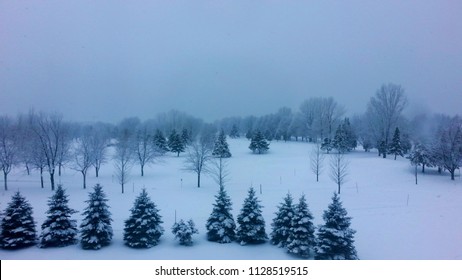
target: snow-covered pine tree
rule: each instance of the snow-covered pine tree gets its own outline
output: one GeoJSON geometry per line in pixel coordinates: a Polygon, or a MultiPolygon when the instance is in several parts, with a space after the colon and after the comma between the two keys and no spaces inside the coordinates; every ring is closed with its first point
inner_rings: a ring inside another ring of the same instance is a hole
{"type": "Polygon", "coordinates": [[[2,224],[0,239],[0,244],[3,249],[17,249],[27,247],[36,244],[37,238],[35,223],[32,215],[33,211],[32,207],[28,201],[18,191],[13,195],[11,200],[8,204],[3,214],[2,220],[2,224]]]}
{"type": "Polygon", "coordinates": [[[113,231],[111,224],[112,221],[111,216],[107,202],[108,200],[100,184],[97,184],[89,195],[89,200],[85,201],[88,205],[82,213],[84,217],[80,226],[80,232],[81,238],[80,242],[83,249],[91,249],[96,250],[108,245],[112,239],[113,231]]]}
{"type": "Polygon", "coordinates": [[[292,196],[288,193],[284,199],[278,207],[278,211],[275,213],[276,215],[271,225],[272,227],[272,231],[270,235],[271,239],[271,243],[280,247],[286,247],[291,229],[292,225],[292,220],[295,213],[292,196]]]}
{"type": "Polygon", "coordinates": [[[345,132],[348,149],[350,151],[356,148],[357,147],[358,139],[358,138],[353,128],[350,123],[349,118],[345,118],[343,125],[343,129],[345,132]]]}
{"type": "Polygon", "coordinates": [[[250,149],[255,153],[262,154],[260,153],[265,153],[269,148],[269,143],[265,138],[261,132],[261,131],[258,130],[253,134],[249,148],[250,149]]]}
{"type": "Polygon", "coordinates": [[[78,233],[77,224],[76,220],[70,218],[72,215],[78,212],[68,206],[69,201],[68,196],[60,183],[55,192],[48,202],[49,208],[47,212],[47,218],[43,223],[41,227],[42,231],[39,238],[39,247],[43,248],[50,247],[62,247],[74,244],[78,241],[77,237],[78,233]]]}
{"type": "Polygon", "coordinates": [[[221,158],[227,158],[231,157],[231,155],[228,144],[226,140],[226,136],[223,130],[221,130],[214,144],[214,146],[212,154],[213,156],[221,158]]]}
{"type": "Polygon", "coordinates": [[[394,159],[396,160],[397,156],[404,156],[403,148],[401,144],[401,142],[400,131],[398,127],[396,127],[392,140],[392,141],[389,147],[388,153],[394,155],[394,159]]]}
{"type": "Polygon", "coordinates": [[[232,208],[231,200],[223,186],[220,186],[219,193],[215,196],[216,200],[211,214],[207,221],[206,225],[207,233],[207,240],[220,243],[228,243],[232,242],[235,238],[235,231],[236,227],[235,222],[233,216],[231,212],[232,208]]]}
{"type": "Polygon", "coordinates": [[[123,239],[126,245],[133,248],[150,248],[158,244],[160,238],[164,231],[163,227],[159,224],[163,223],[156,205],[150,198],[144,188],[136,199],[132,208],[130,217],[125,222],[124,232],[123,235],[123,239]]]}
{"type": "Polygon", "coordinates": [[[178,222],[174,224],[172,228],[172,233],[175,234],[175,238],[178,239],[181,245],[190,246],[193,244],[192,237],[193,234],[197,234],[199,233],[192,219],[190,219],[187,223],[182,220],[182,219],[178,222]]]}
{"type": "Polygon", "coordinates": [[[304,258],[309,258],[307,257],[313,256],[315,244],[315,228],[313,224],[313,217],[309,209],[304,195],[302,195],[297,205],[295,205],[295,214],[292,220],[288,241],[286,246],[288,251],[289,252],[304,258]]]}
{"type": "Polygon", "coordinates": [[[178,158],[180,153],[185,151],[185,146],[180,136],[176,131],[174,128],[171,133],[168,140],[168,148],[169,148],[171,152],[177,153],[177,156],[178,158]]]}
{"type": "Polygon", "coordinates": [[[268,238],[265,229],[265,222],[262,214],[260,202],[256,196],[255,191],[253,187],[251,187],[248,192],[248,195],[244,201],[244,203],[240,213],[237,218],[238,227],[236,233],[236,238],[238,242],[242,245],[256,243],[261,243],[265,242],[268,238]]]}
{"type": "Polygon", "coordinates": [[[230,132],[230,137],[233,138],[238,138],[240,137],[238,128],[236,124],[233,124],[233,125],[230,132]]]}
{"type": "Polygon", "coordinates": [[[161,130],[157,129],[156,130],[155,134],[153,138],[153,143],[157,149],[161,154],[164,154],[169,151],[168,144],[167,146],[167,141],[163,134],[161,130]]]}
{"type": "Polygon", "coordinates": [[[337,129],[334,137],[331,143],[331,147],[335,148],[339,153],[344,153],[348,151],[349,151],[349,141],[347,137],[346,132],[344,129],[343,125],[339,125],[337,129]]]}
{"type": "Polygon", "coordinates": [[[332,202],[324,212],[323,217],[325,224],[321,226],[319,226],[317,234],[317,243],[315,247],[315,259],[332,260],[353,260],[358,259],[356,250],[354,244],[354,238],[355,230],[350,228],[351,218],[347,216],[347,211],[343,207],[339,197],[335,192],[332,198],[332,202]]]}

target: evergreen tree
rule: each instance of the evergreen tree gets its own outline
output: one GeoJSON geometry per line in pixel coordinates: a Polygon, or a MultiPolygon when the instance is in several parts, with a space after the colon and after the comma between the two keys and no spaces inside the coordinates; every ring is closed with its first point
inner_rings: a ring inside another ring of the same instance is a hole
{"type": "Polygon", "coordinates": [[[355,230],[350,229],[351,218],[347,216],[347,211],[343,207],[339,197],[335,192],[332,198],[332,202],[324,212],[323,217],[325,224],[319,227],[317,235],[317,243],[315,249],[315,259],[340,260],[351,260],[358,259],[356,250],[354,246],[354,238],[355,230]]]}
{"type": "Polygon", "coordinates": [[[160,153],[164,154],[169,151],[168,144],[167,146],[167,141],[163,134],[161,130],[157,129],[154,136],[153,141],[154,144],[157,149],[160,153]]]}
{"type": "Polygon", "coordinates": [[[96,250],[108,245],[109,245],[113,235],[113,230],[111,224],[112,220],[107,203],[106,195],[103,190],[101,185],[97,184],[89,195],[89,200],[85,201],[88,205],[83,212],[84,217],[80,226],[81,244],[83,249],[92,249],[96,250]]]}
{"type": "Polygon", "coordinates": [[[199,233],[192,219],[191,219],[186,223],[181,219],[179,222],[174,224],[172,228],[172,233],[175,234],[175,238],[178,239],[181,245],[190,246],[193,244],[192,239],[192,235],[195,234],[199,233]]]}
{"type": "Polygon", "coordinates": [[[233,125],[230,132],[230,137],[233,138],[238,138],[240,137],[238,128],[236,124],[233,124],[233,125]]]}
{"type": "Polygon", "coordinates": [[[262,154],[260,153],[265,153],[269,148],[269,144],[261,132],[262,131],[256,131],[253,136],[251,140],[251,142],[249,148],[250,149],[255,153],[262,154]]]}
{"type": "Polygon", "coordinates": [[[401,144],[400,133],[400,131],[398,127],[396,127],[389,149],[388,153],[394,155],[394,159],[396,160],[397,156],[404,156],[403,148],[401,144]]]}
{"type": "Polygon", "coordinates": [[[221,158],[227,158],[231,157],[231,153],[230,153],[228,144],[226,140],[226,136],[223,130],[221,130],[214,144],[214,146],[212,154],[213,156],[221,158]]]}
{"type": "Polygon", "coordinates": [[[265,229],[265,223],[264,219],[262,215],[261,206],[255,194],[255,190],[252,186],[248,191],[248,195],[244,202],[243,206],[240,213],[237,218],[238,227],[236,233],[237,241],[242,245],[250,243],[261,243],[265,242],[268,238],[265,229]]]}
{"type": "Polygon", "coordinates": [[[41,226],[42,230],[40,237],[40,242],[39,246],[43,248],[48,247],[63,247],[77,243],[77,238],[78,232],[76,219],[71,219],[71,215],[78,212],[68,207],[68,196],[62,186],[63,185],[58,185],[54,195],[49,199],[48,203],[49,209],[46,213],[48,214],[47,218],[41,226]]]}
{"type": "Polygon", "coordinates": [[[278,210],[275,214],[277,216],[273,219],[271,236],[271,243],[280,247],[286,247],[289,237],[290,232],[292,227],[292,220],[294,217],[295,212],[293,204],[293,199],[289,192],[284,199],[284,201],[278,206],[278,210]]]}
{"type": "Polygon", "coordinates": [[[233,216],[231,212],[232,208],[231,200],[223,186],[220,186],[220,189],[217,195],[215,196],[216,200],[211,214],[207,221],[206,225],[207,233],[207,240],[220,243],[228,243],[232,242],[235,238],[235,231],[236,227],[235,222],[233,216]]]}
{"type": "Polygon", "coordinates": [[[298,203],[295,207],[295,214],[292,220],[288,242],[287,246],[288,252],[292,253],[301,257],[306,258],[312,256],[314,251],[315,241],[315,228],[313,224],[313,217],[309,209],[304,195],[303,194],[298,203]]]}
{"type": "Polygon", "coordinates": [[[180,153],[185,151],[185,146],[179,134],[177,134],[176,130],[172,130],[172,131],[168,140],[168,146],[171,152],[177,153],[177,156],[178,158],[180,153]]]}
{"type": "Polygon", "coordinates": [[[13,195],[10,204],[9,202],[4,212],[2,219],[2,225],[0,239],[0,244],[3,249],[17,249],[27,247],[36,244],[37,238],[35,224],[33,217],[32,218],[33,211],[32,207],[28,201],[18,191],[13,195]]]}
{"type": "Polygon", "coordinates": [[[331,143],[331,147],[336,149],[339,153],[344,153],[348,151],[349,151],[349,144],[345,129],[344,128],[342,125],[339,125],[336,131],[334,138],[331,143]]]}
{"type": "Polygon", "coordinates": [[[349,152],[357,147],[358,138],[353,128],[350,123],[349,118],[345,118],[343,125],[343,129],[345,132],[348,150],[349,152]]]}
{"type": "Polygon", "coordinates": [[[149,248],[158,244],[160,238],[164,231],[163,227],[159,224],[163,223],[159,214],[159,211],[148,195],[148,194],[144,188],[136,199],[132,208],[130,217],[125,222],[123,238],[124,241],[127,246],[135,248],[149,248]]]}

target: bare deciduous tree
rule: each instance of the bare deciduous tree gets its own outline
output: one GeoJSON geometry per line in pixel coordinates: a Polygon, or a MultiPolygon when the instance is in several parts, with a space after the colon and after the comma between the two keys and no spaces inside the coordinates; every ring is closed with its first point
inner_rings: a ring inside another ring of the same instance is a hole
{"type": "Polygon", "coordinates": [[[115,163],[114,163],[116,171],[115,175],[118,181],[121,185],[122,193],[124,193],[124,185],[129,181],[130,170],[132,166],[133,160],[133,149],[132,145],[133,145],[132,141],[130,134],[125,130],[118,138],[117,144],[115,146],[115,153],[114,157],[115,163]]]}
{"type": "Polygon", "coordinates": [[[110,140],[108,128],[104,125],[100,123],[91,126],[89,129],[90,137],[89,135],[90,141],[91,157],[92,165],[95,169],[95,175],[98,179],[100,169],[102,164],[106,163],[107,157],[107,150],[110,140]]]}
{"type": "Polygon", "coordinates": [[[17,127],[11,119],[6,116],[1,116],[0,119],[0,166],[3,172],[4,178],[4,189],[8,190],[7,178],[13,166],[17,164],[19,159],[19,149],[17,145],[18,143],[18,134],[17,127]]]}
{"type": "Polygon", "coordinates": [[[66,134],[67,132],[61,115],[57,114],[46,114],[42,113],[38,114],[31,112],[29,115],[30,126],[35,135],[38,146],[42,151],[42,153],[46,161],[46,164],[50,177],[51,188],[54,192],[55,186],[55,179],[54,177],[56,169],[60,163],[60,158],[65,152],[61,150],[69,146],[61,142],[68,140],[67,139],[66,134]]]}
{"type": "Polygon", "coordinates": [[[337,154],[332,154],[330,160],[330,178],[337,184],[338,188],[338,194],[340,194],[341,190],[341,186],[345,183],[348,172],[349,161],[346,159],[344,154],[340,153],[335,153],[337,154]]]}
{"type": "Polygon", "coordinates": [[[156,158],[160,155],[159,149],[154,145],[152,140],[153,136],[148,133],[148,129],[146,125],[142,125],[138,130],[136,135],[136,139],[134,147],[136,156],[140,165],[141,171],[141,176],[144,176],[144,169],[145,165],[148,165],[154,162],[156,158]]]}
{"type": "Polygon", "coordinates": [[[90,127],[85,127],[82,134],[79,138],[75,140],[75,144],[74,148],[72,152],[73,163],[72,168],[77,171],[81,173],[83,177],[83,188],[86,189],[86,177],[88,169],[92,166],[92,154],[90,134],[90,127]]]}
{"type": "Polygon", "coordinates": [[[323,170],[324,164],[323,164],[325,156],[321,149],[321,145],[318,143],[316,143],[312,150],[310,154],[310,165],[312,172],[316,175],[316,179],[317,183],[319,180],[319,176],[322,172],[323,170]]]}
{"type": "MultiPolygon", "coordinates": [[[[374,135],[376,143],[373,144],[383,143],[385,149],[389,145],[391,138],[392,130],[397,127],[401,117],[401,115],[407,104],[407,99],[404,93],[404,89],[399,85],[391,84],[383,85],[377,91],[375,96],[371,97],[366,114],[369,121],[369,129],[374,135]]],[[[381,154],[386,159],[386,151],[381,154]]]]}
{"type": "Polygon", "coordinates": [[[209,162],[212,158],[213,142],[207,141],[203,139],[194,142],[188,147],[187,154],[185,161],[185,166],[184,170],[196,173],[197,175],[197,187],[200,188],[201,176],[202,172],[209,172],[208,166],[209,162]]]}
{"type": "Polygon", "coordinates": [[[208,169],[208,171],[214,180],[220,187],[224,187],[225,183],[227,182],[229,178],[228,159],[219,157],[220,158],[215,158],[211,161],[211,165],[208,169]]]}

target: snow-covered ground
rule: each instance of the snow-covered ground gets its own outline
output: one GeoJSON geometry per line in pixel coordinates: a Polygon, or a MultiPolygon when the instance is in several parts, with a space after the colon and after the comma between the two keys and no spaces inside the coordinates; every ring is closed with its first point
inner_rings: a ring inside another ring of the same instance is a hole
{"type": "MultiPolygon", "coordinates": [[[[14,251],[0,250],[0,259],[218,259],[295,259],[282,249],[266,243],[258,245],[220,244],[206,241],[205,223],[211,211],[219,186],[210,178],[204,175],[201,188],[196,188],[196,175],[183,171],[184,158],[169,154],[163,157],[163,162],[152,165],[145,169],[145,177],[140,176],[139,166],[135,165],[131,171],[132,176],[124,194],[113,176],[114,172],[112,162],[103,166],[99,178],[95,178],[92,169],[87,179],[88,189],[83,191],[81,174],[67,168],[60,179],[70,197],[70,206],[81,213],[73,215],[80,222],[88,193],[94,184],[101,183],[108,196],[113,220],[114,236],[112,244],[97,251],[82,250],[78,244],[69,247],[43,249],[32,247],[14,251]],[[144,186],[147,190],[163,216],[165,232],[159,245],[149,249],[132,249],[124,245],[122,238],[124,221],[128,217],[135,198],[144,186]],[[176,214],[177,219],[193,219],[199,229],[199,235],[194,235],[194,245],[190,247],[180,246],[171,231],[176,214]]],[[[340,195],[344,205],[352,219],[352,228],[356,230],[355,243],[360,259],[462,259],[462,181],[459,175],[452,182],[447,174],[440,175],[430,168],[425,175],[419,172],[419,184],[415,185],[413,170],[407,159],[379,158],[376,153],[366,153],[362,151],[355,151],[347,155],[349,162],[349,175],[340,195]]],[[[263,206],[263,214],[266,220],[267,234],[272,230],[270,225],[277,207],[287,192],[291,192],[296,201],[304,193],[317,225],[322,223],[322,214],[330,202],[332,194],[337,188],[329,177],[329,156],[324,161],[325,168],[318,183],[309,166],[309,154],[312,148],[312,144],[297,142],[272,142],[269,153],[264,155],[253,155],[248,148],[249,141],[243,139],[227,139],[233,156],[229,161],[230,181],[225,185],[233,203],[233,212],[235,219],[239,212],[249,187],[254,186],[263,206]]],[[[9,191],[0,193],[0,208],[4,209],[15,191],[20,190],[33,206],[38,233],[45,218],[48,199],[52,194],[47,180],[45,189],[40,188],[38,172],[27,176],[23,170],[14,170],[9,177],[9,191]]]]}

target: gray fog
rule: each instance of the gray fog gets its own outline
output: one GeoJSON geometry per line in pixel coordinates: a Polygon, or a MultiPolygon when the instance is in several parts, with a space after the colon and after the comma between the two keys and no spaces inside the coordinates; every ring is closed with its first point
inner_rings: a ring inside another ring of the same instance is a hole
{"type": "Polygon", "coordinates": [[[261,115],[271,113],[285,105],[297,111],[301,102],[309,97],[332,96],[347,109],[348,115],[364,112],[369,99],[382,84],[391,82],[403,86],[410,102],[409,112],[428,111],[451,114],[462,114],[462,2],[456,1],[166,1],[0,1],[0,114],[14,115],[31,109],[62,112],[66,119],[84,121],[118,121],[125,117],[136,116],[145,119],[153,117],[158,113],[176,109],[210,121],[229,116],[261,115]]]}

